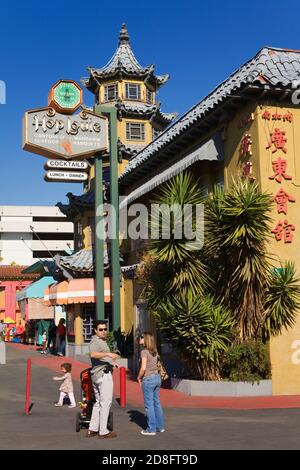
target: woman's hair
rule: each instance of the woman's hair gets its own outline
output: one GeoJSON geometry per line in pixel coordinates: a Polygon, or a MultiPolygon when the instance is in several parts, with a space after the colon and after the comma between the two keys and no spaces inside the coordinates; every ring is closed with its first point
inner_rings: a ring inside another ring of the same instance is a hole
{"type": "Polygon", "coordinates": [[[70,363],[63,363],[62,365],[61,363],[61,368],[63,368],[67,371],[65,372],[71,372],[72,368],[72,364],[70,363]]]}
{"type": "Polygon", "coordinates": [[[157,348],[155,338],[153,334],[149,332],[145,332],[143,333],[144,341],[144,345],[145,347],[153,357],[157,355],[157,348]]]}

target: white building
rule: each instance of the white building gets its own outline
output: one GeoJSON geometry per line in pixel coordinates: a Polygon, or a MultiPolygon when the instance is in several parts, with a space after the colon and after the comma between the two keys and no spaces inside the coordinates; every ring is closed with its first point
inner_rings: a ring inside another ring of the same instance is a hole
{"type": "Polygon", "coordinates": [[[8,265],[14,262],[19,265],[30,265],[41,259],[51,259],[51,254],[63,254],[70,253],[73,249],[73,243],[74,233],[73,223],[68,221],[65,216],[57,207],[41,206],[0,206],[0,263],[4,265],[8,265]]]}

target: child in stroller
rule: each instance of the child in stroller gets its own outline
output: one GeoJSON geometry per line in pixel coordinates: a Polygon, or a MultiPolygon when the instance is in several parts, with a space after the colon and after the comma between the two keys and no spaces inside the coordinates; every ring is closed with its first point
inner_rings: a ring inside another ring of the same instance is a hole
{"type": "MultiPolygon", "coordinates": [[[[76,432],[80,432],[81,428],[88,428],[91,418],[93,407],[95,400],[92,383],[91,376],[91,367],[82,371],[80,375],[81,387],[81,401],[79,403],[81,410],[77,415],[76,420],[76,432]]],[[[113,431],[113,414],[110,410],[107,427],[109,431],[113,431]]]]}

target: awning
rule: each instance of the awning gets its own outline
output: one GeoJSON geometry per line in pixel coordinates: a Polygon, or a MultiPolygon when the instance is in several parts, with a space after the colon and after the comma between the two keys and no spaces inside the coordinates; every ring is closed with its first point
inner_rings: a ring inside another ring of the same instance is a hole
{"type": "MultiPolygon", "coordinates": [[[[51,285],[45,291],[44,300],[50,305],[61,305],[83,303],[96,303],[96,282],[94,278],[83,278],[81,279],[73,279],[69,281],[65,281],[51,285]]],[[[110,280],[107,276],[104,280],[104,302],[109,303],[111,299],[110,292],[110,280]]]]}
{"type": "Polygon", "coordinates": [[[17,301],[21,301],[28,298],[44,298],[44,296],[45,288],[54,282],[54,278],[51,276],[44,276],[42,277],[36,281],[30,284],[20,291],[16,293],[16,299],[17,301]]]}
{"type": "Polygon", "coordinates": [[[62,282],[53,284],[48,287],[45,291],[44,298],[45,302],[49,305],[54,305],[58,304],[60,305],[64,305],[68,303],[68,281],[64,281],[62,282]]]}
{"type": "Polygon", "coordinates": [[[222,161],[224,158],[224,152],[222,139],[220,133],[216,133],[207,141],[201,144],[198,148],[163,171],[153,177],[126,196],[120,204],[119,208],[122,209],[138,198],[152,190],[174,176],[182,172],[197,161],[222,161]]]}

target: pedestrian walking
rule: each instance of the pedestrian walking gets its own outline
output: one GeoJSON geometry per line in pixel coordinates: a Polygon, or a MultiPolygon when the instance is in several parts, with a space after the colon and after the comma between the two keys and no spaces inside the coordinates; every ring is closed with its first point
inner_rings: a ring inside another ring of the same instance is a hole
{"type": "Polygon", "coordinates": [[[60,356],[65,356],[66,335],[65,320],[66,319],[61,318],[58,325],[57,329],[58,337],[59,341],[58,352],[57,354],[60,356]]]}
{"type": "Polygon", "coordinates": [[[104,319],[95,322],[95,335],[93,336],[89,347],[92,366],[91,375],[94,394],[96,400],[93,406],[92,414],[90,424],[86,436],[89,437],[97,436],[101,439],[116,438],[117,434],[108,430],[107,426],[113,395],[113,383],[112,374],[113,368],[116,363],[115,361],[119,358],[118,354],[110,352],[110,349],[106,341],[108,330],[107,323],[104,319]]]}
{"type": "Polygon", "coordinates": [[[51,320],[51,321],[48,332],[48,336],[47,349],[51,354],[55,354],[56,350],[56,341],[57,331],[57,327],[55,324],[54,320],[51,320]]]}
{"type": "Polygon", "coordinates": [[[5,325],[3,320],[1,320],[0,325],[0,340],[3,340],[4,342],[6,331],[6,325],[5,325]]]}
{"type": "Polygon", "coordinates": [[[153,333],[145,332],[140,338],[140,345],[144,347],[141,353],[141,364],[137,379],[142,388],[144,402],[147,418],[147,429],[141,431],[141,434],[151,436],[156,434],[156,432],[164,432],[164,417],[159,396],[161,384],[161,378],[158,369],[158,354],[155,339],[153,333]]]}
{"type": "Polygon", "coordinates": [[[72,368],[72,364],[70,363],[63,363],[61,366],[61,370],[64,375],[60,377],[53,377],[53,380],[62,381],[63,381],[59,389],[60,393],[59,399],[57,403],[55,403],[55,407],[59,407],[63,406],[63,400],[67,395],[69,399],[71,404],[67,407],[69,408],[73,408],[77,406],[76,405],[74,394],[72,378],[71,372],[72,368]]]}
{"type": "Polygon", "coordinates": [[[42,349],[41,354],[47,354],[47,350],[46,352],[47,346],[47,334],[46,330],[44,330],[42,336],[42,349]]]}

